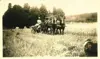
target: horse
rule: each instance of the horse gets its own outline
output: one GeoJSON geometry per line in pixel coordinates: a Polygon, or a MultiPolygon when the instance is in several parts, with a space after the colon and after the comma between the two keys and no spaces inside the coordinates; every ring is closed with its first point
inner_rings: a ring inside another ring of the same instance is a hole
{"type": "Polygon", "coordinates": [[[64,34],[65,24],[64,22],[63,24],[61,20],[60,19],[56,26],[57,28],[57,32],[60,34],[64,34]]]}

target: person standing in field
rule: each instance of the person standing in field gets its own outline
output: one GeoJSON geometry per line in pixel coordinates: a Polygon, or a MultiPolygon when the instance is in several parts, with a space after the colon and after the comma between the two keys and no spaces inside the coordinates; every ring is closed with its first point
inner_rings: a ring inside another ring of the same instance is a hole
{"type": "Polygon", "coordinates": [[[40,17],[38,17],[37,23],[36,23],[34,27],[35,27],[37,32],[40,32],[41,30],[41,26],[42,20],[41,22],[40,17]]]}

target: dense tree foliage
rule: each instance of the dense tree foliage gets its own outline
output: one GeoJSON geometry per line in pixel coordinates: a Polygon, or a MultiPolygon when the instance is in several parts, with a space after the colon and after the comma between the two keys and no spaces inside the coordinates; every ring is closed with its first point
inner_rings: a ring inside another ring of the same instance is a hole
{"type": "Polygon", "coordinates": [[[55,15],[59,21],[60,17],[64,18],[65,16],[65,14],[62,9],[58,8],[60,9],[56,9],[54,6],[53,11],[53,15],[55,15]]]}
{"type": "Polygon", "coordinates": [[[22,7],[18,5],[14,5],[13,8],[7,10],[3,16],[3,25],[9,28],[12,28],[17,26],[22,27],[26,25],[28,20],[28,14],[24,11],[22,7]]]}
{"type": "Polygon", "coordinates": [[[43,5],[41,5],[40,10],[40,17],[43,22],[45,18],[48,14],[48,12],[45,6],[43,5]]]}
{"type": "Polygon", "coordinates": [[[91,13],[86,13],[77,15],[67,16],[66,18],[66,22],[97,22],[97,13],[95,12],[91,13]]]}
{"type": "Polygon", "coordinates": [[[97,22],[97,13],[93,13],[90,15],[91,16],[86,19],[88,23],[89,22],[97,22]]]}
{"type": "Polygon", "coordinates": [[[29,22],[30,26],[35,24],[36,23],[38,18],[40,14],[40,12],[38,8],[36,7],[32,7],[30,10],[29,22]]]}
{"type": "Polygon", "coordinates": [[[14,28],[18,26],[18,27],[23,28],[25,26],[29,27],[30,26],[36,24],[38,17],[40,17],[42,21],[43,21],[48,13],[48,12],[45,6],[43,5],[41,5],[40,9],[36,7],[34,7],[30,8],[29,4],[27,3],[24,4],[24,7],[19,6],[21,5],[14,5],[13,7],[11,3],[9,3],[8,6],[8,10],[4,13],[3,18],[3,26],[9,28],[14,28]]]}

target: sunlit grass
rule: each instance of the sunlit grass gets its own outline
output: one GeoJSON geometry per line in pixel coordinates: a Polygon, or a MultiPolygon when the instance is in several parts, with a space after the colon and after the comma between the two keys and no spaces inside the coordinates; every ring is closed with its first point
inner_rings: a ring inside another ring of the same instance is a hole
{"type": "Polygon", "coordinates": [[[64,57],[71,56],[85,56],[85,54],[83,48],[83,44],[85,41],[86,40],[89,38],[90,38],[95,42],[97,41],[96,28],[96,23],[69,23],[66,28],[65,33],[64,35],[50,35],[39,33],[34,33],[36,34],[31,33],[31,29],[14,29],[4,30],[3,33],[3,40],[4,54],[5,58],[6,56],[9,57],[9,56],[13,57],[16,56],[14,57],[25,56],[66,56],[64,57]]]}

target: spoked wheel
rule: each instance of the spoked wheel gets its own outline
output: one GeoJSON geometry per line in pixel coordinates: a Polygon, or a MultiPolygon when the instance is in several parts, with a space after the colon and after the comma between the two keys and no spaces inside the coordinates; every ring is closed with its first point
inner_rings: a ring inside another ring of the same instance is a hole
{"type": "Polygon", "coordinates": [[[32,28],[31,33],[35,33],[35,32],[32,28]]]}

